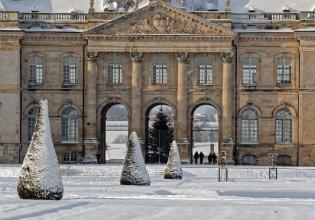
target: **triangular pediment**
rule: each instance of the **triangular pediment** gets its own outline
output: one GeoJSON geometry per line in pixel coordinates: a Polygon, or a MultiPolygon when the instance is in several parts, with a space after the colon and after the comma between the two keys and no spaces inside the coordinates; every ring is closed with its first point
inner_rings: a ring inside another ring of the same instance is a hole
{"type": "Polygon", "coordinates": [[[86,32],[87,35],[110,35],[114,36],[131,35],[190,35],[225,36],[234,36],[234,33],[230,30],[222,26],[207,20],[203,18],[175,7],[168,3],[160,1],[149,5],[100,25],[91,29],[86,32]]]}

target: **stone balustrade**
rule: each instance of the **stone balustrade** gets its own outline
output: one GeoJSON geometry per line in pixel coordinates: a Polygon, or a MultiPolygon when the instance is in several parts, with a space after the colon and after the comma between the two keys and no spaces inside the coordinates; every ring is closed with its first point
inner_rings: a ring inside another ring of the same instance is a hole
{"type": "Polygon", "coordinates": [[[6,20],[17,20],[18,16],[18,13],[16,12],[12,12],[0,11],[0,19],[1,21],[6,20]]]}
{"type": "Polygon", "coordinates": [[[20,13],[19,16],[19,20],[24,22],[43,21],[61,22],[68,21],[72,21],[70,22],[76,21],[80,22],[84,21],[88,21],[87,20],[86,14],[76,13],[20,13]]]}
{"type": "Polygon", "coordinates": [[[269,22],[296,21],[300,20],[300,14],[298,13],[291,13],[287,12],[289,13],[232,13],[231,20],[234,22],[248,22],[246,21],[253,22],[269,22]]]}
{"type": "MultiPolygon", "coordinates": [[[[234,23],[247,23],[252,22],[256,23],[271,22],[280,22],[305,21],[315,21],[315,11],[305,11],[298,13],[287,12],[279,13],[235,13],[212,11],[202,11],[200,12],[193,12],[193,13],[206,19],[213,20],[231,19],[234,23]]],[[[0,11],[0,21],[13,20],[18,20],[22,22],[35,22],[39,21],[56,22],[83,22],[94,19],[101,20],[111,20],[115,18],[124,14],[125,13],[111,12],[101,12],[89,14],[79,13],[36,13],[38,12],[30,13],[24,13],[14,12],[0,11]]]]}

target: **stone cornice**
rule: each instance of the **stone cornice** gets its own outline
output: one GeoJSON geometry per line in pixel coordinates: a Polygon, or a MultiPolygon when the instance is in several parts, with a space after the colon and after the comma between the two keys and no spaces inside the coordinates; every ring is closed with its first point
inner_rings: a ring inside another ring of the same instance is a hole
{"type": "Polygon", "coordinates": [[[25,40],[29,40],[27,39],[34,40],[57,40],[59,41],[66,40],[83,41],[84,39],[81,34],[77,33],[78,34],[72,33],[66,33],[68,34],[62,33],[42,33],[36,33],[32,34],[26,34],[24,37],[25,40]]]}
{"type": "Polygon", "coordinates": [[[276,41],[284,41],[282,40],[291,41],[296,41],[298,40],[296,36],[289,34],[289,37],[287,33],[287,35],[274,35],[271,33],[268,34],[270,35],[262,35],[258,33],[254,34],[248,35],[244,35],[242,34],[238,36],[238,41],[241,42],[254,40],[265,41],[271,41],[269,40],[276,41]]]}
{"type": "Polygon", "coordinates": [[[138,40],[174,40],[172,39],[181,40],[196,40],[217,41],[231,41],[235,39],[235,37],[233,36],[215,36],[195,35],[117,35],[119,36],[111,35],[85,35],[84,37],[89,40],[97,40],[101,39],[106,40],[117,40],[126,41],[130,42],[138,40]]]}
{"type": "Polygon", "coordinates": [[[24,34],[23,32],[10,32],[12,31],[5,32],[1,31],[0,34],[0,39],[3,40],[8,40],[6,39],[13,40],[21,40],[23,38],[24,34]]]}

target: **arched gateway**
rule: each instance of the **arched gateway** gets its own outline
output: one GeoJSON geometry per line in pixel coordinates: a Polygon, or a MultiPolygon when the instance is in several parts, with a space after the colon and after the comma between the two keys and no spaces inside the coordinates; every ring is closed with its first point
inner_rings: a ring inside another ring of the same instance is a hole
{"type": "Polygon", "coordinates": [[[129,130],[129,118],[128,109],[122,104],[117,103],[113,103],[105,106],[102,111],[101,124],[101,141],[99,151],[98,153],[101,155],[101,162],[112,163],[120,163],[124,161],[126,150],[126,144],[128,140],[129,130]]]}

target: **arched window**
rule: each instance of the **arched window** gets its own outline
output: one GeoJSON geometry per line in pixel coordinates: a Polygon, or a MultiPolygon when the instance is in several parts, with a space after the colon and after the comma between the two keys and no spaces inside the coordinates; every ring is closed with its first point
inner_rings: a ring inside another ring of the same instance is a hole
{"type": "Polygon", "coordinates": [[[210,58],[207,56],[200,56],[202,57],[198,57],[198,84],[212,84],[212,66],[210,58]]]}
{"type": "Polygon", "coordinates": [[[29,59],[29,85],[41,85],[43,82],[43,58],[39,56],[31,56],[29,59]]]}
{"type": "Polygon", "coordinates": [[[63,61],[63,74],[64,72],[63,83],[65,85],[72,85],[76,84],[77,78],[77,60],[75,57],[71,57],[71,56],[69,57],[65,57],[63,61]]]}
{"type": "Polygon", "coordinates": [[[158,55],[159,56],[155,57],[153,65],[153,80],[154,84],[166,84],[167,82],[167,69],[166,60],[164,56],[158,55]]]}
{"type": "Polygon", "coordinates": [[[279,144],[288,144],[292,142],[292,118],[290,112],[286,110],[280,110],[276,115],[276,143],[279,144]]]}
{"type": "Polygon", "coordinates": [[[291,157],[287,155],[279,155],[277,158],[277,165],[284,166],[290,166],[291,164],[291,157]]]}
{"type": "Polygon", "coordinates": [[[244,155],[242,158],[242,165],[257,165],[257,161],[256,156],[252,155],[244,155]]]}
{"type": "Polygon", "coordinates": [[[291,84],[291,80],[292,76],[291,77],[292,71],[292,64],[291,66],[292,59],[287,57],[282,57],[277,59],[277,83],[278,85],[282,85],[291,84]]]}
{"type": "Polygon", "coordinates": [[[62,142],[77,142],[78,140],[78,114],[76,110],[72,107],[66,107],[62,112],[62,117],[61,121],[62,127],[62,142]]]}
{"type": "Polygon", "coordinates": [[[248,109],[244,111],[241,116],[241,142],[244,144],[254,144],[258,143],[258,117],[256,111],[252,109],[248,109]]]}
{"type": "Polygon", "coordinates": [[[33,108],[29,110],[27,118],[27,127],[28,141],[31,141],[32,140],[33,132],[34,132],[37,118],[38,111],[38,107],[33,107],[33,108]]]}
{"type": "Polygon", "coordinates": [[[121,84],[122,82],[122,57],[115,53],[107,57],[107,62],[108,80],[108,84],[121,84]]]}
{"type": "Polygon", "coordinates": [[[255,57],[246,57],[243,64],[243,84],[246,85],[255,85],[257,80],[257,58],[255,57]]]}

